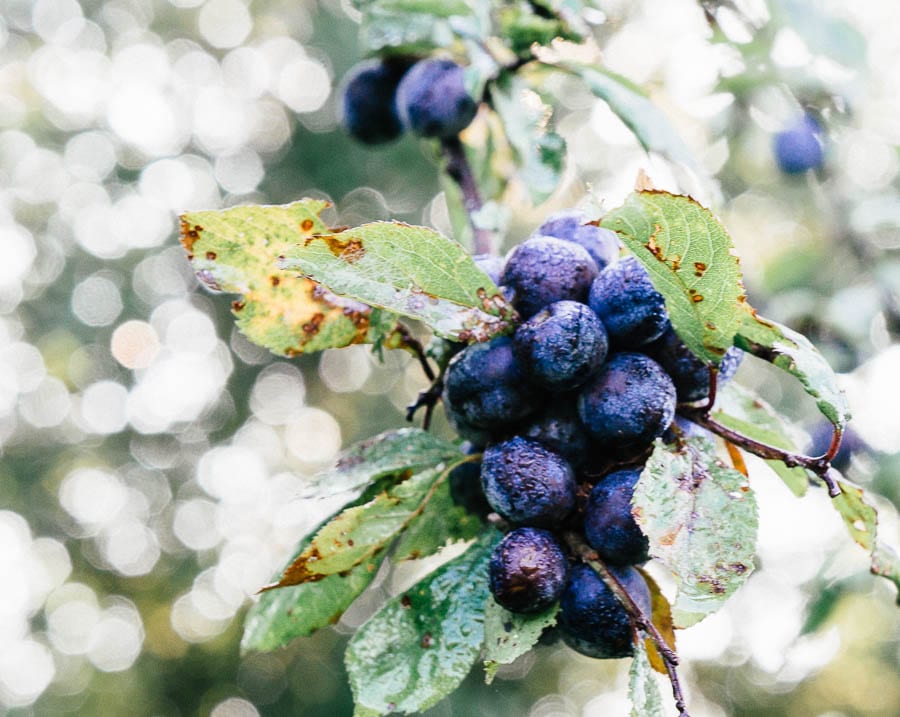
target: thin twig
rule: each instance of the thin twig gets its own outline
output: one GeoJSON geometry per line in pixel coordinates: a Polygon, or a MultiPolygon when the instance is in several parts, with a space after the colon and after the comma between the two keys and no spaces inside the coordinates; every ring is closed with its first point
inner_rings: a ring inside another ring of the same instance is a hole
{"type": "Polygon", "coordinates": [[[424,406],[426,410],[424,416],[422,425],[423,429],[428,430],[430,426],[431,420],[436,404],[441,398],[443,390],[446,365],[440,367],[439,373],[433,377],[431,385],[425,390],[420,392],[415,402],[407,407],[406,420],[411,422],[419,408],[424,406]]]}
{"type": "Polygon", "coordinates": [[[494,249],[491,232],[478,226],[474,216],[483,206],[483,201],[472,170],[465,153],[465,149],[458,137],[442,140],[441,147],[446,159],[446,170],[451,179],[458,185],[463,197],[463,204],[473,231],[474,254],[492,254],[494,249]]]}
{"type": "Polygon", "coordinates": [[[402,324],[398,324],[397,331],[400,334],[403,347],[408,349],[418,360],[427,379],[433,382],[437,376],[428,362],[424,347],[418,339],[413,336],[407,327],[402,324]]]}

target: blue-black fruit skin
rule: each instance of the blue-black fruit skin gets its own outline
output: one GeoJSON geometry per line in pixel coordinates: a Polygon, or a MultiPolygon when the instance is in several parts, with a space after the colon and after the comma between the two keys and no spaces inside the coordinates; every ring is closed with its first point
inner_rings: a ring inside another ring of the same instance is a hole
{"type": "MultiPolygon", "coordinates": [[[[848,427],[844,430],[840,447],[836,455],[832,461],[832,465],[840,471],[845,471],[850,467],[852,455],[868,451],[869,447],[856,431],[848,427]]],[[[829,422],[818,425],[811,435],[812,443],[810,450],[810,456],[820,456],[826,454],[830,447],[833,434],[833,426],[829,422]]]]}
{"type": "Polygon", "coordinates": [[[542,388],[552,391],[567,391],[583,384],[599,369],[607,355],[608,343],[605,329],[596,314],[585,304],[569,300],[562,300],[548,305],[519,326],[513,337],[513,346],[515,354],[533,382],[542,388]]]}
{"type": "MultiPolygon", "coordinates": [[[[449,489],[453,501],[464,508],[470,513],[485,518],[490,512],[490,507],[485,499],[480,480],[481,462],[471,461],[459,465],[450,472],[448,476],[449,489]]],[[[467,441],[460,445],[460,451],[466,455],[472,455],[481,451],[481,447],[467,441]]]]}
{"type": "MultiPolygon", "coordinates": [[[[707,397],[709,393],[709,368],[693,354],[670,326],[659,338],[643,347],[641,351],[650,356],[666,370],[675,385],[678,401],[689,402],[700,400],[707,397]]],[[[732,347],[727,350],[718,367],[717,383],[720,385],[732,378],[743,360],[744,353],[736,347],[732,347]]]]}
{"type": "Polygon", "coordinates": [[[618,261],[620,244],[615,232],[586,223],[587,219],[582,211],[574,209],[565,209],[550,215],[534,233],[535,236],[541,235],[559,238],[576,243],[585,248],[601,271],[607,266],[618,261]]]}
{"type": "Polygon", "coordinates": [[[628,352],[614,354],[594,377],[581,390],[578,401],[578,410],[581,420],[591,437],[599,447],[621,455],[641,449],[663,434],[674,418],[676,405],[676,394],[673,382],[660,365],[644,354],[628,352]]]}
{"type": "Polygon", "coordinates": [[[399,137],[404,130],[395,102],[396,90],[409,64],[397,60],[375,60],[357,64],[347,75],[340,95],[341,99],[340,114],[343,125],[351,136],[363,143],[373,145],[389,142],[399,137]]]}
{"type": "MultiPolygon", "coordinates": [[[[590,657],[605,659],[626,657],[633,654],[634,634],[628,613],[598,575],[588,565],[580,564],[571,567],[560,601],[558,624],[567,645],[579,652],[590,657]]],[[[632,567],[617,568],[610,565],[611,571],[645,614],[650,614],[651,600],[649,590],[642,576],[632,567]]]]}
{"type": "Polygon", "coordinates": [[[481,475],[482,487],[488,502],[495,511],[513,524],[540,527],[555,527],[571,513],[575,505],[576,485],[573,470],[565,459],[535,442],[516,436],[511,439],[489,447],[484,452],[481,475]]]}
{"type": "Polygon", "coordinates": [[[558,540],[549,531],[536,528],[524,527],[515,529],[508,533],[494,549],[489,565],[489,583],[491,592],[498,604],[513,612],[528,614],[544,610],[558,600],[564,586],[568,568],[568,560],[558,540]]]}
{"type": "Polygon", "coordinates": [[[649,542],[637,524],[632,514],[631,503],[635,486],[641,474],[641,470],[625,469],[608,474],[592,489],[585,508],[584,531],[587,541],[605,562],[617,565],[632,565],[645,562],[648,558],[649,542]]]}
{"type": "Polygon", "coordinates": [[[417,136],[448,139],[454,137],[471,123],[477,113],[477,103],[466,91],[463,68],[452,60],[431,58],[419,61],[404,76],[397,90],[397,107],[404,126],[417,136]]]}
{"type": "Polygon", "coordinates": [[[654,287],[646,270],[634,256],[628,256],[603,270],[590,286],[588,302],[605,326],[611,347],[619,350],[639,348],[660,337],[670,325],[664,299],[654,287]]]}
{"type": "Polygon", "coordinates": [[[535,441],[563,457],[575,468],[579,468],[588,458],[589,442],[588,435],[578,416],[575,396],[558,396],[553,398],[547,407],[540,413],[521,426],[519,432],[524,438],[535,441]]]}
{"type": "Polygon", "coordinates": [[[774,150],[776,161],[781,171],[787,174],[801,174],[811,169],[817,169],[822,165],[824,158],[824,152],[821,127],[812,116],[805,114],[791,125],[775,135],[774,142],[774,150]]]}
{"type": "Polygon", "coordinates": [[[513,353],[512,340],[508,337],[498,337],[489,342],[473,344],[454,356],[448,366],[444,395],[444,399],[449,419],[472,428],[493,431],[524,418],[540,408],[540,396],[538,391],[529,384],[519,361],[513,353]]]}
{"type": "Polygon", "coordinates": [[[585,249],[577,244],[553,237],[537,236],[528,239],[514,248],[507,257],[502,277],[502,283],[514,290],[514,304],[524,319],[529,318],[549,304],[563,300],[586,302],[591,283],[598,274],[597,265],[585,249]]]}

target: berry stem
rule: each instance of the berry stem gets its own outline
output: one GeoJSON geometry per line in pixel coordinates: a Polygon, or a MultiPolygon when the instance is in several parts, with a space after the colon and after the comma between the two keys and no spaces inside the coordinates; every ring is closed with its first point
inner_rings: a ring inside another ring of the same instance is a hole
{"type": "Polygon", "coordinates": [[[406,349],[416,357],[427,379],[433,382],[437,376],[428,362],[424,348],[421,342],[413,336],[407,327],[399,323],[396,330],[400,337],[402,347],[406,349]]]}
{"type": "Polygon", "coordinates": [[[645,633],[653,643],[663,660],[672,688],[676,707],[681,717],[690,717],[676,669],[679,662],[678,657],[654,624],[650,615],[645,614],[623,585],[601,560],[596,552],[584,541],[583,537],[573,531],[566,531],[563,537],[570,548],[581,560],[595,571],[619,601],[631,617],[634,627],[645,633]]]}
{"type": "Polygon", "coordinates": [[[478,226],[473,215],[483,207],[483,201],[464,148],[458,137],[442,140],[441,147],[446,159],[446,170],[451,179],[458,185],[463,196],[463,202],[473,233],[473,254],[492,254],[494,248],[491,232],[478,226]]]}

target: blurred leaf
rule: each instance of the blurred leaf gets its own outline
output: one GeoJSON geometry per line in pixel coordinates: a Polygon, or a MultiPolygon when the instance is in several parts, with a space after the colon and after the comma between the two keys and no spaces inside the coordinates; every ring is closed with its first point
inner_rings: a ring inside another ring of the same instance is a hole
{"type": "Polygon", "coordinates": [[[755,498],[744,476],[724,464],[716,457],[713,443],[704,437],[687,437],[681,446],[666,446],[659,440],[636,486],[632,503],[636,520],[650,540],[650,555],[660,559],[674,574],[678,590],[673,612],[675,626],[688,627],[719,608],[746,581],[753,569],[757,527],[757,510],[755,498]]]}
{"type": "Polygon", "coordinates": [[[326,497],[340,493],[359,490],[381,478],[406,472],[416,472],[439,463],[461,457],[459,449],[452,443],[419,428],[405,428],[388,431],[355,444],[343,452],[333,468],[317,475],[312,486],[302,497],[326,497]]]}
{"type": "Polygon", "coordinates": [[[863,489],[846,480],[837,480],[837,484],[841,491],[840,495],[832,499],[832,504],[839,512],[849,533],[855,542],[871,554],[874,550],[876,544],[877,522],[877,514],[874,508],[866,502],[863,489]]]}
{"type": "Polygon", "coordinates": [[[404,593],[392,599],[357,631],[347,647],[345,662],[356,704],[379,713],[409,713],[429,708],[457,688],[479,656],[484,638],[484,609],[489,595],[487,570],[491,553],[501,534],[490,528],[461,555],[445,564],[404,593]]]}
{"type": "Polygon", "coordinates": [[[415,517],[403,533],[393,551],[392,560],[397,561],[422,558],[432,555],[447,544],[474,539],[479,534],[483,526],[481,519],[453,501],[448,479],[438,484],[421,514],[415,517]]]}
{"type": "Polygon", "coordinates": [[[510,329],[513,310],[487,275],[477,267],[469,254],[456,242],[429,228],[393,222],[375,222],[334,234],[312,236],[288,249],[280,265],[315,278],[334,292],[423,321],[438,335],[461,341],[484,340],[510,329]]]}
{"type": "Polygon", "coordinates": [[[900,558],[897,554],[891,547],[877,541],[875,550],[872,556],[871,571],[872,573],[886,578],[894,583],[898,590],[897,599],[897,604],[900,605],[900,558]]]}
{"type": "Polygon", "coordinates": [[[630,713],[631,717],[661,717],[665,714],[662,704],[662,700],[648,656],[643,643],[639,642],[635,647],[629,673],[629,696],[632,705],[630,713]]]}
{"type": "Polygon", "coordinates": [[[425,53],[434,48],[445,48],[461,37],[485,37],[489,29],[489,8],[484,0],[354,0],[354,5],[361,12],[360,29],[360,44],[365,52],[378,52],[386,49],[414,54],[425,53]]]}
{"type": "Polygon", "coordinates": [[[518,169],[517,174],[528,190],[535,205],[542,203],[553,193],[560,181],[566,153],[565,141],[556,133],[548,130],[548,123],[553,109],[519,76],[507,73],[492,86],[491,95],[493,107],[502,120],[507,138],[514,151],[518,169]]]}
{"type": "Polygon", "coordinates": [[[580,77],[594,95],[606,102],[612,110],[632,132],[645,150],[656,152],[691,169],[697,168],[692,154],[667,118],[652,101],[648,99],[641,89],[625,78],[601,67],[564,60],[556,61],[549,57],[544,60],[550,66],[580,77]]]}
{"type": "Polygon", "coordinates": [[[776,322],[760,317],[750,306],[744,305],[744,310],[735,340],[735,345],[769,362],[796,377],[809,395],[815,398],[819,411],[834,424],[842,429],[850,418],[849,407],[845,396],[838,386],[836,376],[822,355],[804,336],[776,322]]]}
{"type": "MultiPolygon", "coordinates": [[[[802,442],[796,434],[796,429],[761,398],[748,389],[734,382],[730,382],[719,388],[715,406],[711,415],[716,421],[754,440],[795,453],[802,442]]],[[[766,462],[782,479],[789,489],[798,497],[802,497],[807,491],[811,474],[801,467],[790,467],[780,460],[767,460],[766,462]]]]}
{"type": "Polygon", "coordinates": [[[832,16],[818,3],[814,3],[807,0],[771,0],[769,4],[773,15],[779,19],[783,25],[798,33],[810,51],[827,57],[849,67],[861,67],[865,65],[867,44],[865,36],[849,23],[841,19],[832,16]]]}
{"type": "MultiPolygon", "coordinates": [[[[371,582],[384,558],[383,553],[362,562],[345,573],[331,575],[318,582],[301,584],[263,593],[255,604],[251,606],[245,619],[241,647],[242,651],[252,650],[267,651],[282,647],[297,637],[310,635],[319,628],[336,623],[353,601],[371,582]]],[[[302,540],[289,564],[307,549],[318,530],[334,518],[338,513],[327,519],[302,540]]]]}
{"type": "MultiPolygon", "coordinates": [[[[641,568],[637,568],[647,584],[651,597],[651,618],[654,625],[663,637],[670,648],[674,651],[676,647],[676,640],[671,605],[653,578],[641,568]]],[[[643,642],[651,665],[656,671],[664,675],[668,675],[665,662],[659,652],[651,638],[647,637],[643,642]]]]}
{"type": "Polygon", "coordinates": [[[537,642],[545,629],[556,624],[560,604],[556,603],[542,612],[528,615],[510,612],[495,602],[494,597],[489,597],[485,606],[484,629],[485,646],[483,659],[486,673],[485,680],[487,684],[491,684],[500,665],[512,663],[519,657],[529,651],[537,642]]]}
{"type": "Polygon", "coordinates": [[[541,4],[551,13],[557,15],[556,10],[542,3],[535,3],[523,4],[508,4],[498,10],[499,33],[508,43],[513,52],[525,58],[530,58],[532,45],[536,44],[544,46],[550,45],[554,39],[559,38],[575,42],[581,41],[583,32],[586,28],[577,11],[567,13],[568,19],[564,20],[557,16],[536,15],[535,6],[541,4]]]}
{"type": "Polygon", "coordinates": [[[607,213],[600,225],[615,231],[647,269],[657,290],[664,296],[672,324],[679,336],[696,356],[705,362],[717,364],[731,345],[743,314],[742,307],[746,299],[739,264],[729,236],[717,218],[692,198],[659,191],[640,191],[630,195],[624,205],[607,213]]]}
{"type": "Polygon", "coordinates": [[[231,304],[238,328],[253,342],[283,356],[381,340],[395,328],[396,317],[352,300],[337,296],[314,281],[296,276],[277,267],[277,258],[292,245],[306,237],[330,231],[318,216],[329,204],[322,200],[304,199],[285,206],[242,206],[219,211],[189,212],[181,216],[181,239],[199,279],[211,290],[242,294],[242,299],[231,304]]]}

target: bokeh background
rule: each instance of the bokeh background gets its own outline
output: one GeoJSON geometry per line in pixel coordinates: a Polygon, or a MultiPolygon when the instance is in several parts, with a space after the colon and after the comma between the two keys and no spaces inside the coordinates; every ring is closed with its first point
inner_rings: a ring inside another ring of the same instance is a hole
{"type": "MultiPolygon", "coordinates": [[[[0,715],[350,715],[353,709],[340,658],[348,634],[409,575],[383,576],[337,626],[273,654],[238,654],[243,610],[304,532],[335,506],[297,501],[309,479],[350,442],[403,423],[403,408],[424,385],[417,366],[395,352],[379,363],[361,346],[283,361],[248,343],[233,330],[228,297],[208,294],[195,281],[175,236],[178,211],[327,195],[341,225],[394,217],[451,231],[433,150],[409,138],[377,151],[354,144],[337,128],[334,87],[359,56],[355,9],[343,0],[1,0],[0,16],[0,715]]],[[[557,125],[572,150],[563,185],[546,206],[531,208],[511,192],[507,244],[524,238],[550,210],[575,204],[587,193],[615,207],[644,167],[661,187],[696,190],[719,213],[739,246],[751,299],[763,312],[810,335],[841,373],[854,410],[857,445],[846,472],[870,491],[882,512],[881,536],[896,546],[900,432],[900,42],[900,5],[892,0],[859,3],[789,0],[705,3],[719,21],[712,27],[697,1],[596,1],[588,13],[605,65],[646,87],[680,132],[709,176],[686,188],[665,161],[645,154],[618,118],[573,80],[551,81],[559,106],[557,125]],[[779,175],[771,153],[772,134],[799,114],[802,103],[818,109],[828,132],[826,168],[798,179],[779,175]]],[[[749,464],[761,505],[760,569],[723,611],[679,636],[694,715],[900,715],[900,635],[893,587],[868,575],[866,554],[850,542],[823,494],[796,500],[762,464],[749,464]]],[[[595,662],[561,647],[544,647],[507,668],[489,689],[476,669],[459,692],[429,712],[434,715],[626,715],[624,662],[595,662]]],[[[740,376],[814,436],[820,428],[814,407],[795,384],[748,361],[740,376]]]]}

